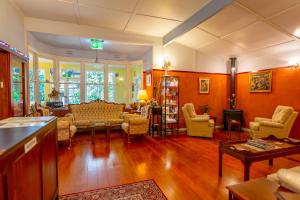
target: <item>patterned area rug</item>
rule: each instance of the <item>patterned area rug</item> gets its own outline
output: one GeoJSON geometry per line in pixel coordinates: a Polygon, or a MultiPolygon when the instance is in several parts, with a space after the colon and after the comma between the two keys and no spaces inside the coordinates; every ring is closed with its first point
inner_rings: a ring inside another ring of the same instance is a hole
{"type": "Polygon", "coordinates": [[[155,180],[146,180],[144,181],[143,181],[127,184],[94,190],[77,193],[70,194],[66,195],[59,196],[59,200],[167,200],[167,199],[160,189],[154,181],[155,180]]]}

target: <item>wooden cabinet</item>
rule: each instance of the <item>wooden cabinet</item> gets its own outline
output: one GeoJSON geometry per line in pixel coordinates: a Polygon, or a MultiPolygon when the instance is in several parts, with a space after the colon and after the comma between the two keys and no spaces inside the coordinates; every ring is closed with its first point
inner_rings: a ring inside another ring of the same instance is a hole
{"type": "Polygon", "coordinates": [[[13,116],[24,116],[26,113],[26,98],[27,94],[25,89],[27,84],[26,85],[27,80],[25,70],[28,63],[28,59],[19,55],[8,48],[0,45],[0,105],[0,119],[2,119],[13,116]]]}
{"type": "MultiPolygon", "coordinates": [[[[17,140],[15,145],[10,147],[0,155],[0,200],[4,199],[13,200],[52,200],[58,198],[58,182],[57,159],[57,138],[56,119],[54,118],[43,127],[28,127],[19,129],[17,128],[12,128],[0,129],[0,140],[7,140],[4,138],[6,134],[14,135],[13,138],[17,140]],[[28,144],[33,144],[35,145],[28,150],[28,144]],[[24,138],[19,134],[23,134],[24,138]]],[[[0,141],[0,148],[2,144],[0,141]]]]}
{"type": "Polygon", "coordinates": [[[42,179],[46,181],[43,181],[43,189],[42,187],[43,195],[43,199],[55,199],[55,196],[57,196],[58,189],[57,187],[58,183],[57,170],[57,143],[56,145],[57,137],[55,133],[56,133],[56,128],[55,131],[52,131],[47,134],[44,138],[45,139],[41,142],[42,150],[42,179]]]}
{"type": "Polygon", "coordinates": [[[42,184],[41,169],[40,164],[41,146],[37,144],[31,151],[27,153],[23,153],[13,161],[7,171],[8,195],[8,199],[15,200],[34,200],[32,199],[38,200],[42,199],[42,192],[40,188],[42,184]]]}

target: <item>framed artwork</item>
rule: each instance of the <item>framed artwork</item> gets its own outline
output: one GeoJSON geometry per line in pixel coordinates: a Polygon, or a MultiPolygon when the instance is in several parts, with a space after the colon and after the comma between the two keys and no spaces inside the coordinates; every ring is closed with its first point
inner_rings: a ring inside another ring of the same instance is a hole
{"type": "Polygon", "coordinates": [[[272,86],[272,71],[264,71],[262,72],[250,73],[250,91],[251,93],[260,92],[271,92],[272,86]]]}
{"type": "Polygon", "coordinates": [[[146,86],[151,86],[151,74],[147,74],[146,77],[146,86]]]}
{"type": "Polygon", "coordinates": [[[199,80],[199,92],[202,94],[209,94],[210,86],[210,80],[211,79],[207,78],[200,77],[199,80]]]}

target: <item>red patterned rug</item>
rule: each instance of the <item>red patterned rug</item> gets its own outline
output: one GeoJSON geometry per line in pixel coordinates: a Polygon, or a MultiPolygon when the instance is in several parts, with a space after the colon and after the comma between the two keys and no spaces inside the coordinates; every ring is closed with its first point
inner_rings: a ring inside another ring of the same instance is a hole
{"type": "Polygon", "coordinates": [[[105,188],[94,190],[76,193],[65,195],[60,196],[58,200],[167,200],[167,199],[160,189],[154,181],[155,180],[147,180],[143,181],[127,184],[105,188]]]}

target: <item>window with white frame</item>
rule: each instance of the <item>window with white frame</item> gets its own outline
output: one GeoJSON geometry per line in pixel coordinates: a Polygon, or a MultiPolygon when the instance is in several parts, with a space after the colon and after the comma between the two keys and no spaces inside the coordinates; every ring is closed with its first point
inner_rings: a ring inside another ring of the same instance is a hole
{"type": "Polygon", "coordinates": [[[63,98],[63,103],[66,104],[79,104],[80,102],[80,63],[72,62],[60,62],[60,74],[59,91],[61,95],[63,98]]]}
{"type": "Polygon", "coordinates": [[[33,58],[33,54],[29,54],[29,92],[30,104],[33,104],[35,101],[34,84],[34,73],[33,58]]]}
{"type": "Polygon", "coordinates": [[[104,65],[102,64],[97,64],[86,64],[85,67],[85,75],[86,75],[85,80],[86,98],[85,96],[86,101],[91,101],[99,99],[100,100],[104,100],[104,65]]]}
{"type": "Polygon", "coordinates": [[[127,95],[126,84],[126,66],[124,65],[109,64],[108,67],[108,101],[111,102],[121,103],[125,103],[127,102],[127,98],[126,93],[127,95]]]}
{"type": "Polygon", "coordinates": [[[49,100],[48,95],[54,88],[54,80],[58,80],[57,85],[64,104],[76,104],[84,101],[88,102],[96,99],[105,100],[112,102],[120,103],[135,102],[137,92],[142,86],[142,65],[130,64],[125,62],[97,63],[92,63],[77,61],[73,62],[71,59],[67,61],[58,60],[54,62],[55,61],[50,58],[37,57],[37,65],[34,65],[35,53],[30,53],[29,56],[29,71],[28,69],[29,82],[28,86],[30,103],[34,103],[36,101],[44,104],[49,100]],[[39,89],[39,94],[35,94],[35,87],[39,89]],[[54,64],[58,62],[58,66],[54,64]],[[55,70],[57,66],[59,70],[55,70]],[[81,93],[86,95],[80,95],[81,93]]]}
{"type": "Polygon", "coordinates": [[[40,101],[41,103],[45,103],[49,100],[48,96],[52,91],[54,88],[54,69],[53,60],[51,60],[39,57],[38,60],[38,73],[39,91],[40,101]]]}

